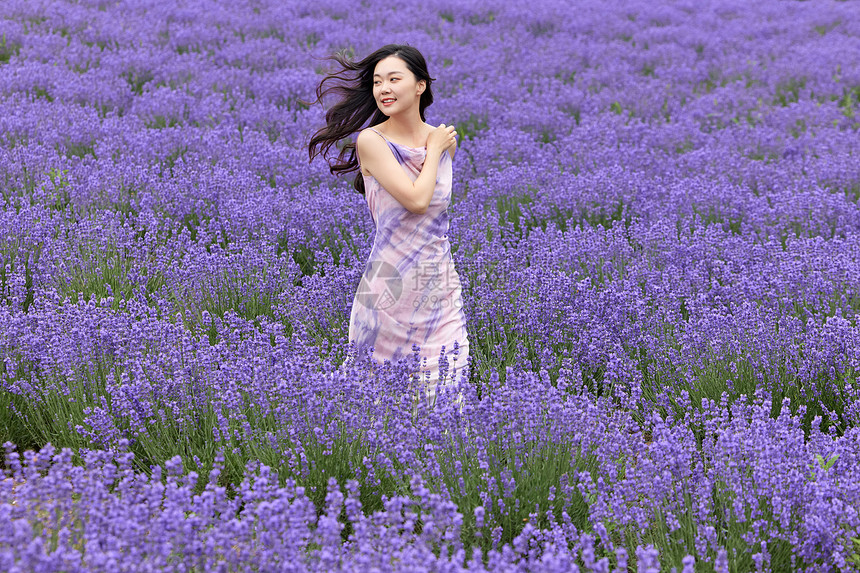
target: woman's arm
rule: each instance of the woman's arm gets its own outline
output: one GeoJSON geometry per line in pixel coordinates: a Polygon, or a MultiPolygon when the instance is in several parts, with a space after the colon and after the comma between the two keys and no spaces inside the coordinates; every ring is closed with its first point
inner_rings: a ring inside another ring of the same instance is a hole
{"type": "Polygon", "coordinates": [[[356,140],[356,149],[366,170],[405,208],[415,214],[425,214],[432,199],[435,188],[439,161],[443,151],[428,142],[424,163],[421,172],[414,182],[409,177],[395,158],[387,143],[382,137],[368,129],[360,132],[356,140]]]}

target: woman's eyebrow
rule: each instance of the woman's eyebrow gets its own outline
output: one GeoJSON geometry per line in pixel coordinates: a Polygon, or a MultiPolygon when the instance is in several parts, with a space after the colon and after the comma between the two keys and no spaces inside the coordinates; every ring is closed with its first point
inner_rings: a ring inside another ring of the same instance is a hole
{"type": "MultiPolygon", "coordinates": [[[[389,76],[393,74],[400,74],[404,72],[396,71],[392,71],[394,72],[389,72],[389,76]]],[[[372,77],[382,76],[379,74],[374,74],[374,76],[372,77]]]]}

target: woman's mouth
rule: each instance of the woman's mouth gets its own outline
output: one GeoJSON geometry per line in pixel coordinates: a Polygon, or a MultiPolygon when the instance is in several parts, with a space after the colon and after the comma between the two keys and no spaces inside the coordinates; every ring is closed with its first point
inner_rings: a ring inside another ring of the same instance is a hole
{"type": "Polygon", "coordinates": [[[385,106],[389,106],[395,102],[393,101],[397,101],[393,98],[382,99],[382,105],[385,106]]]}

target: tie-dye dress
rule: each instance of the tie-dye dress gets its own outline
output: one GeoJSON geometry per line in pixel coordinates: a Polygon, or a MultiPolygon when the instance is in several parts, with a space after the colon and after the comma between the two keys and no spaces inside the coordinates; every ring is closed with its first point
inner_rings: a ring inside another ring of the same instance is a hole
{"type": "MultiPolygon", "coordinates": [[[[362,355],[368,347],[373,347],[373,358],[380,364],[387,359],[393,362],[413,354],[412,344],[419,344],[422,361],[421,379],[426,381],[429,370],[430,391],[434,390],[439,378],[438,361],[443,344],[448,362],[448,382],[456,366],[458,380],[466,368],[469,348],[460,280],[455,268],[447,233],[449,226],[448,208],[452,194],[452,161],[449,151],[445,150],[440,157],[434,194],[425,214],[415,214],[407,210],[370,175],[363,175],[368,206],[376,227],[375,239],[352,305],[349,328],[349,339],[362,355]],[[454,341],[459,343],[459,353],[455,361],[452,353],[454,341]]],[[[426,154],[426,147],[413,148],[392,142],[377,130],[370,128],[387,140],[392,152],[413,182],[420,174],[426,154]]]]}

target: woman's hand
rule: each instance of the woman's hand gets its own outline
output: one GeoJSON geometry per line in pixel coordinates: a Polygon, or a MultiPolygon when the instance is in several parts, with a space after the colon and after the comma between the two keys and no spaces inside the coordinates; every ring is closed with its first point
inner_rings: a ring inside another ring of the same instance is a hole
{"type": "Polygon", "coordinates": [[[456,133],[454,126],[447,126],[443,123],[428,135],[427,146],[428,152],[432,149],[438,150],[440,154],[456,143],[456,133]]]}

